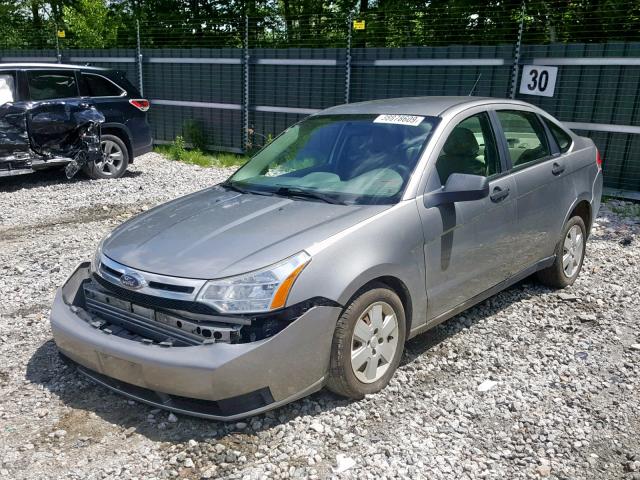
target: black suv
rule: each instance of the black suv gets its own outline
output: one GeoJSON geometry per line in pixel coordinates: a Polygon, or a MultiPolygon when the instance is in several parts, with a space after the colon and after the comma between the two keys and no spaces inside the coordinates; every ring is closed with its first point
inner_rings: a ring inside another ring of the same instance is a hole
{"type": "MultiPolygon", "coordinates": [[[[68,104],[77,110],[77,105],[94,108],[105,117],[100,128],[100,140],[103,153],[84,166],[85,171],[91,178],[116,178],[122,176],[135,157],[152,150],[152,139],[146,113],[149,108],[149,100],[142,99],[138,90],[130,83],[122,72],[97,67],[57,64],[35,63],[16,63],[12,64],[0,64],[0,106],[10,104],[18,108],[22,106],[28,109],[49,102],[68,104]]],[[[63,164],[65,159],[56,158],[43,161],[34,161],[29,163],[27,168],[13,169],[13,174],[24,173],[38,169],[63,164]]],[[[25,126],[33,145],[33,137],[29,131],[29,120],[25,120],[25,126]]],[[[11,175],[10,168],[4,175],[11,175]]]]}

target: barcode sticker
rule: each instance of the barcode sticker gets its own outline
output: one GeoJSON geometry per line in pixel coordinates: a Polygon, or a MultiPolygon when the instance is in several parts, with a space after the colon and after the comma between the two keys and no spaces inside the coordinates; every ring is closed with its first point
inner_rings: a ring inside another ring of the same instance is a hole
{"type": "Polygon", "coordinates": [[[423,121],[425,117],[421,116],[410,115],[390,114],[384,114],[377,116],[373,123],[397,124],[402,125],[417,126],[423,121]]]}

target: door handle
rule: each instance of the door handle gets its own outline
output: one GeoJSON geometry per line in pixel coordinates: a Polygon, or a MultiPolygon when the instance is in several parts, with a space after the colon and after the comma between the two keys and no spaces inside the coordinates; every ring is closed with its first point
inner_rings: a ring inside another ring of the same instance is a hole
{"type": "Polygon", "coordinates": [[[555,175],[559,175],[564,172],[565,168],[564,166],[556,162],[554,162],[552,168],[552,173],[555,175]]]}
{"type": "Polygon", "coordinates": [[[496,202],[498,202],[502,200],[508,196],[510,192],[509,188],[502,189],[499,187],[495,187],[492,192],[490,196],[491,201],[496,202]]]}

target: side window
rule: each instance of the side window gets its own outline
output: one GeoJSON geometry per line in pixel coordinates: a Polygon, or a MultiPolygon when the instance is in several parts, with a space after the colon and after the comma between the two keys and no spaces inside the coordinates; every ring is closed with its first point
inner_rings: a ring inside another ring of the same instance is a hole
{"type": "Polygon", "coordinates": [[[75,75],[74,71],[51,70],[49,71],[28,71],[27,74],[30,96],[32,100],[45,100],[76,97],[78,96],[78,92],[75,75]]]}
{"type": "Polygon", "coordinates": [[[436,163],[436,168],[442,185],[444,185],[451,174],[456,173],[479,175],[488,177],[500,172],[500,162],[496,146],[495,138],[487,113],[481,113],[472,116],[459,123],[453,130],[446,141],[436,163]]]}
{"type": "Polygon", "coordinates": [[[553,122],[545,119],[546,124],[554,137],[562,153],[567,152],[571,146],[573,141],[570,135],[566,132],[559,126],[553,122]]]}
{"type": "Polygon", "coordinates": [[[115,83],[100,75],[86,73],[82,73],[82,77],[84,82],[84,86],[83,90],[87,90],[83,94],[94,97],[121,96],[125,91],[119,87],[115,83]]]}
{"type": "Polygon", "coordinates": [[[13,74],[7,73],[0,73],[0,105],[11,102],[15,102],[15,82],[13,74]]]}
{"type": "Polygon", "coordinates": [[[501,110],[496,112],[506,137],[512,165],[515,168],[526,165],[549,156],[550,152],[544,129],[536,114],[530,112],[501,110]]]}

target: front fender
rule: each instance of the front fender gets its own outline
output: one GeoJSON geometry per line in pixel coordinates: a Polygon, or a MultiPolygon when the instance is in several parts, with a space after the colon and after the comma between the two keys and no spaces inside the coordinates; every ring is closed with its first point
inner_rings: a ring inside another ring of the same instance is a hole
{"type": "Polygon", "coordinates": [[[382,277],[393,277],[405,286],[411,300],[411,315],[414,324],[426,321],[426,295],[423,247],[423,235],[414,199],[401,203],[308,248],[312,259],[296,281],[290,293],[287,304],[292,305],[313,297],[324,297],[345,306],[357,291],[372,280],[382,277]]]}

